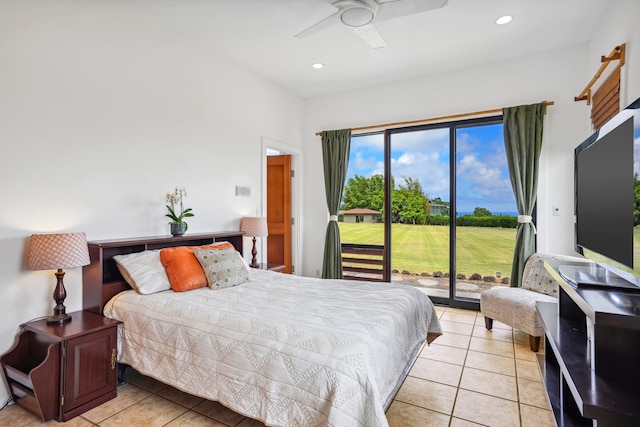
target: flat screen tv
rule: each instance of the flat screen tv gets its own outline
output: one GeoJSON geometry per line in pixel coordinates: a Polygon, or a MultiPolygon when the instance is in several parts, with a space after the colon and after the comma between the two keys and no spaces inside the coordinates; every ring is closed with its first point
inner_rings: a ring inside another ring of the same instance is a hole
{"type": "Polygon", "coordinates": [[[640,104],[640,97],[575,148],[575,250],[596,263],[589,269],[563,266],[561,274],[575,285],[620,288],[640,291],[640,206],[640,104]]]}

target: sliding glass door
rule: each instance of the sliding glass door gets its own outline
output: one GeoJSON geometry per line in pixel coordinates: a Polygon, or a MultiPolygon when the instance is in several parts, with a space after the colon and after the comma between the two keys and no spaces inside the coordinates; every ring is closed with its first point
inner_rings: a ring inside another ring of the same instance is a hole
{"type": "Polygon", "coordinates": [[[391,258],[392,279],[397,282],[416,286],[431,296],[448,300],[450,295],[451,231],[448,211],[451,188],[451,167],[450,163],[451,143],[449,129],[444,126],[398,132],[389,132],[387,139],[389,177],[388,190],[390,211],[387,219],[390,236],[389,242],[391,258]]]}
{"type": "Polygon", "coordinates": [[[456,175],[455,198],[456,212],[455,237],[455,257],[456,287],[452,296],[458,299],[478,300],[483,290],[502,285],[508,286],[515,244],[517,217],[517,208],[510,180],[504,145],[502,120],[494,122],[475,123],[455,128],[456,151],[456,175]]]}
{"type": "Polygon", "coordinates": [[[478,308],[480,291],[496,286],[508,286],[514,245],[517,214],[504,151],[501,116],[457,122],[388,130],[384,133],[353,136],[340,225],[343,244],[373,245],[382,248],[388,273],[386,280],[417,287],[435,301],[455,306],[478,308]]]}

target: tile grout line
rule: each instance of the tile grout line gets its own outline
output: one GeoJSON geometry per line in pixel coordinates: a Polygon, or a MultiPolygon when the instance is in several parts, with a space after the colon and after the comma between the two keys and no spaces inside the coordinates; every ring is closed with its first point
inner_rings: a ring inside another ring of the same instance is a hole
{"type": "Polygon", "coordinates": [[[516,397],[518,405],[518,416],[521,427],[523,423],[522,415],[520,397],[520,386],[519,382],[518,369],[515,354],[515,342],[516,338],[515,330],[512,329],[512,333],[514,356],[514,368],[515,372],[516,392],[516,397]]]}
{"type": "MultiPolygon", "coordinates": [[[[512,352],[512,359],[514,370],[514,379],[516,383],[516,401],[518,408],[518,419],[521,427],[522,425],[522,420],[520,406],[519,390],[518,386],[515,347],[515,333],[513,328],[511,328],[511,332],[512,338],[511,342],[512,352]]],[[[468,353],[471,349],[471,340],[473,337],[473,331],[475,328],[478,314],[476,314],[476,322],[474,322],[474,327],[469,338],[469,344],[467,350],[463,367],[458,386],[456,390],[456,396],[454,400],[454,406],[451,414],[449,426],[453,421],[453,409],[455,409],[455,404],[457,400],[458,394],[461,388],[462,376],[466,367],[466,360],[468,356],[468,353]]],[[[491,394],[475,391],[472,392],[496,398],[502,398],[491,394]]],[[[496,356],[501,356],[494,353],[479,351],[478,352],[485,354],[490,354],[496,356]]],[[[491,371],[481,370],[485,372],[489,372],[500,375],[505,375],[491,371]]],[[[476,421],[466,420],[467,421],[482,425],[476,421]]],[[[504,399],[508,401],[512,399],[504,399]]],[[[481,336],[476,338],[482,338],[481,336]]]]}
{"type": "MultiPolygon", "coordinates": [[[[462,368],[458,382],[454,398],[449,421],[449,427],[450,427],[453,422],[454,418],[454,413],[456,406],[457,401],[459,392],[461,387],[462,379],[466,367],[466,363],[471,343],[471,337],[473,333],[473,330],[475,326],[475,318],[471,331],[465,352],[465,356],[463,361],[462,368]]],[[[477,313],[476,316],[477,319],[477,313]]]]}

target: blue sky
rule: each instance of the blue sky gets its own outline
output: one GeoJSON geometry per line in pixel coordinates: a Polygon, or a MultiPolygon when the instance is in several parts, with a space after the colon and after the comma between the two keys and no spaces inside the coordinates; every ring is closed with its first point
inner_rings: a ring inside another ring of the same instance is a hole
{"type": "MultiPolygon", "coordinates": [[[[477,207],[485,207],[495,214],[517,211],[511,186],[504,148],[502,124],[457,129],[457,174],[457,212],[471,212],[477,207]]],[[[417,178],[421,182],[423,189],[429,198],[439,197],[443,200],[449,201],[450,178],[449,167],[449,128],[392,134],[392,172],[397,186],[404,181],[403,177],[417,178]]],[[[367,177],[377,174],[383,174],[383,134],[352,137],[349,167],[347,179],[357,174],[367,177]]]]}

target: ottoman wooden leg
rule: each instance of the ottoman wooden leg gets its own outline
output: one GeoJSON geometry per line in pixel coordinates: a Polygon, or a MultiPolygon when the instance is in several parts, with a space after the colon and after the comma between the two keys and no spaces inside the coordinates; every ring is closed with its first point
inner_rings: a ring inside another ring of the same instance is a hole
{"type": "Polygon", "coordinates": [[[485,323],[486,329],[491,330],[493,325],[493,319],[490,318],[486,316],[483,318],[485,319],[485,323]]]}
{"type": "Polygon", "coordinates": [[[533,352],[538,352],[540,343],[540,336],[536,337],[530,335],[529,337],[530,339],[530,347],[533,352]]]}

